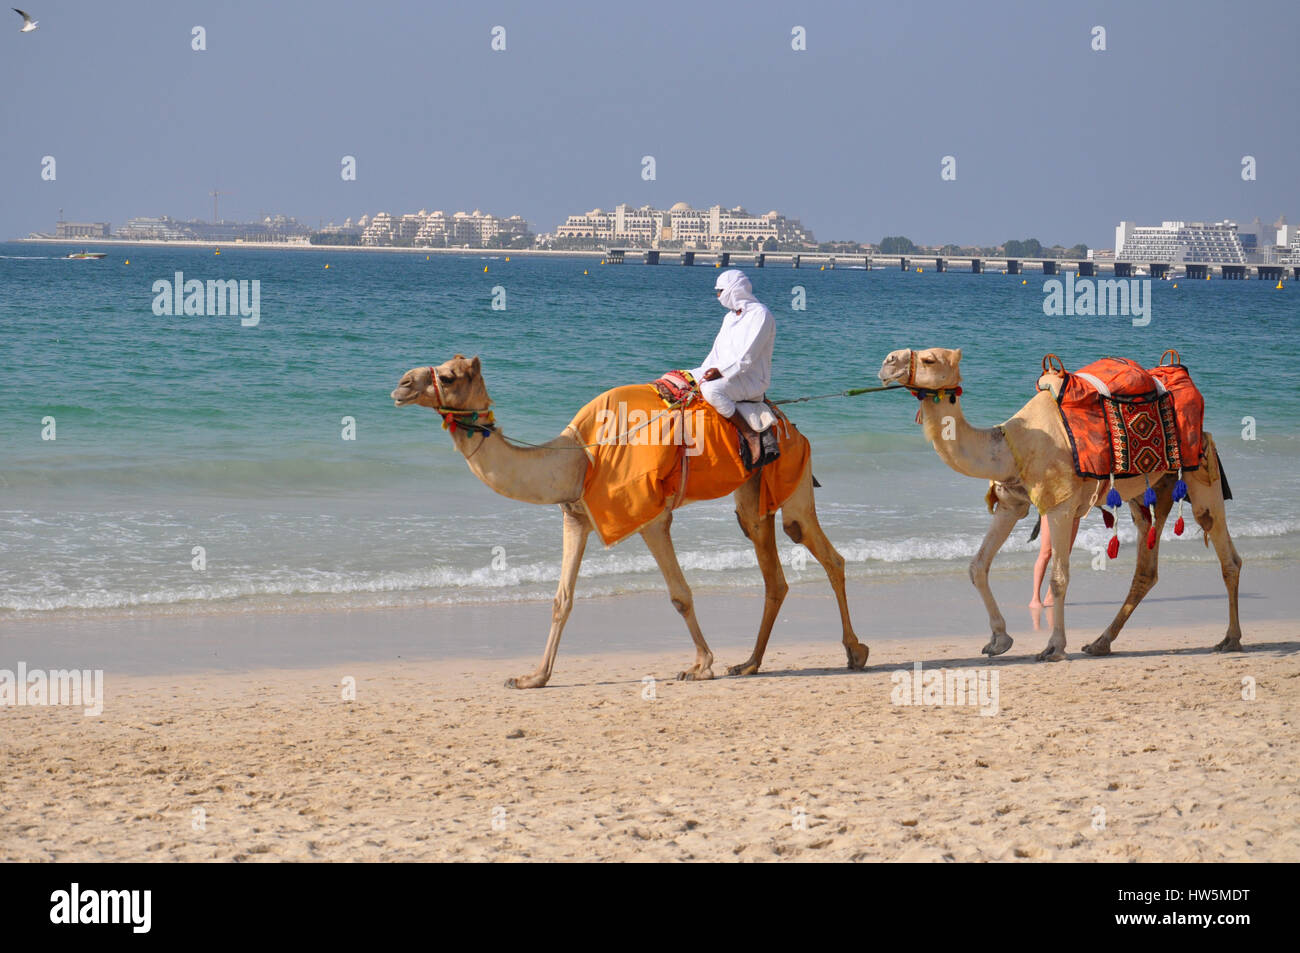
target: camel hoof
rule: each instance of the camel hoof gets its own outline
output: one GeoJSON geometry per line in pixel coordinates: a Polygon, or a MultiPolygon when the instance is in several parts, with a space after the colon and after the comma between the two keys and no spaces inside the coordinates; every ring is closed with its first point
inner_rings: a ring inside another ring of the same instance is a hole
{"type": "Polygon", "coordinates": [[[694,668],[679,673],[677,677],[678,681],[695,681],[710,680],[715,677],[711,669],[707,667],[702,669],[694,668]]]}
{"type": "Polygon", "coordinates": [[[516,678],[510,678],[505,683],[505,687],[509,689],[527,689],[541,687],[545,686],[545,681],[533,675],[516,678]]]}
{"type": "Polygon", "coordinates": [[[1234,638],[1226,637],[1214,647],[1213,651],[1220,652],[1227,652],[1232,651],[1239,652],[1244,651],[1240,641],[1240,637],[1234,638]]]}
{"type": "Polygon", "coordinates": [[[848,659],[847,666],[849,670],[862,670],[866,668],[869,655],[869,647],[861,643],[856,643],[846,646],[846,652],[848,659]]]}
{"type": "Polygon", "coordinates": [[[1004,633],[999,633],[994,635],[991,639],[981,650],[982,654],[992,657],[1003,654],[1012,647],[1014,640],[1004,633]]]}
{"type": "Polygon", "coordinates": [[[1082,647],[1082,651],[1091,656],[1098,657],[1111,655],[1110,641],[1100,637],[1092,643],[1087,644],[1082,647]]]}
{"type": "Polygon", "coordinates": [[[750,660],[743,663],[728,667],[727,672],[728,676],[740,676],[751,675],[757,673],[759,669],[759,664],[750,660]]]}
{"type": "Polygon", "coordinates": [[[1066,659],[1067,655],[1063,649],[1055,648],[1049,646],[1036,656],[1036,661],[1061,661],[1066,659]]]}

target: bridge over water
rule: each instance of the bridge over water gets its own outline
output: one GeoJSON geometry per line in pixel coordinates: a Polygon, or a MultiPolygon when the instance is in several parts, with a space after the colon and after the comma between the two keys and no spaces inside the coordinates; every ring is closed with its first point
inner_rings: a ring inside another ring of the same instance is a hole
{"type": "Polygon", "coordinates": [[[978,274],[990,271],[1013,275],[1036,271],[1049,276],[1072,270],[1080,277],[1096,276],[1104,271],[1118,278],[1147,276],[1158,279],[1173,275],[1175,266],[1184,269],[1187,278],[1194,279],[1215,275],[1230,280],[1256,279],[1274,281],[1287,277],[1300,279],[1300,265],[1221,263],[1176,264],[1171,262],[1138,262],[1080,259],[994,257],[921,253],[891,255],[812,252],[757,252],[613,248],[606,252],[604,262],[611,264],[623,264],[639,258],[646,265],[675,263],[682,265],[711,264],[717,267],[748,265],[755,268],[774,266],[819,266],[825,269],[844,267],[872,269],[895,268],[900,270],[931,269],[941,272],[960,270],[978,274]]]}

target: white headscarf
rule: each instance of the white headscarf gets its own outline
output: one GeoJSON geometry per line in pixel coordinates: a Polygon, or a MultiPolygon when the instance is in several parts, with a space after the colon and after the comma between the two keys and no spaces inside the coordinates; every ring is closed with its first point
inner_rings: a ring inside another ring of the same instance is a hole
{"type": "Polygon", "coordinates": [[[757,301],[753,295],[750,280],[740,269],[730,269],[720,273],[715,283],[715,289],[722,290],[718,301],[730,311],[736,311],[741,309],[745,303],[757,301]]]}

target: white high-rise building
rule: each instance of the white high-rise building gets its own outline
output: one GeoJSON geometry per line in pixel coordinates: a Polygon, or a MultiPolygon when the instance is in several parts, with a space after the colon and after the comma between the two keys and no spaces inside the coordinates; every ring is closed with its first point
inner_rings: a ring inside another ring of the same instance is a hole
{"type": "Polygon", "coordinates": [[[1166,221],[1159,226],[1140,226],[1133,222],[1123,221],[1116,228],[1115,260],[1123,262],[1205,263],[1246,264],[1247,252],[1235,222],[1225,221],[1214,223],[1166,221]]]}

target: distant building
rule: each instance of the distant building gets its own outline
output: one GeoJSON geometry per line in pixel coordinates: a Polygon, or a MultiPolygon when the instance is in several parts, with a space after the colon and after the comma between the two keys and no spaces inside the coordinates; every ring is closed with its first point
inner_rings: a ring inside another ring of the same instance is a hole
{"type": "Polygon", "coordinates": [[[66,222],[61,220],[56,226],[55,238],[64,239],[109,238],[111,234],[110,224],[106,222],[94,223],[66,222]]]}
{"type": "Polygon", "coordinates": [[[367,221],[364,215],[360,221],[362,225],[361,244],[370,246],[441,247],[463,246],[484,247],[507,244],[524,245],[531,243],[532,235],[527,223],[521,216],[500,217],[485,213],[477,209],[472,212],[457,212],[449,216],[441,210],[430,213],[423,209],[417,213],[409,213],[396,217],[386,212],[379,212],[367,221]]]}
{"type": "Polygon", "coordinates": [[[260,222],[224,222],[214,223],[195,220],[179,221],[166,216],[158,217],[138,217],[130,219],[116,233],[117,238],[130,240],[235,242],[240,241],[256,242],[303,241],[310,230],[290,216],[267,216],[260,222]]]}
{"type": "Polygon", "coordinates": [[[1259,234],[1254,226],[1242,231],[1235,222],[1225,220],[1217,223],[1166,221],[1159,226],[1140,226],[1132,222],[1121,222],[1116,229],[1115,260],[1127,262],[1204,263],[1244,264],[1256,257],[1259,251],[1259,234]]]}
{"type": "Polygon", "coordinates": [[[624,202],[608,213],[599,207],[584,214],[570,216],[555,231],[556,240],[610,244],[614,243],[653,248],[669,243],[684,248],[717,250],[730,247],[759,248],[769,241],[779,246],[815,246],[813,235],[797,220],[787,218],[774,210],[755,217],[741,207],[723,209],[719,204],[707,209],[696,209],[683,202],[678,202],[665,211],[645,205],[635,209],[624,202]]]}

